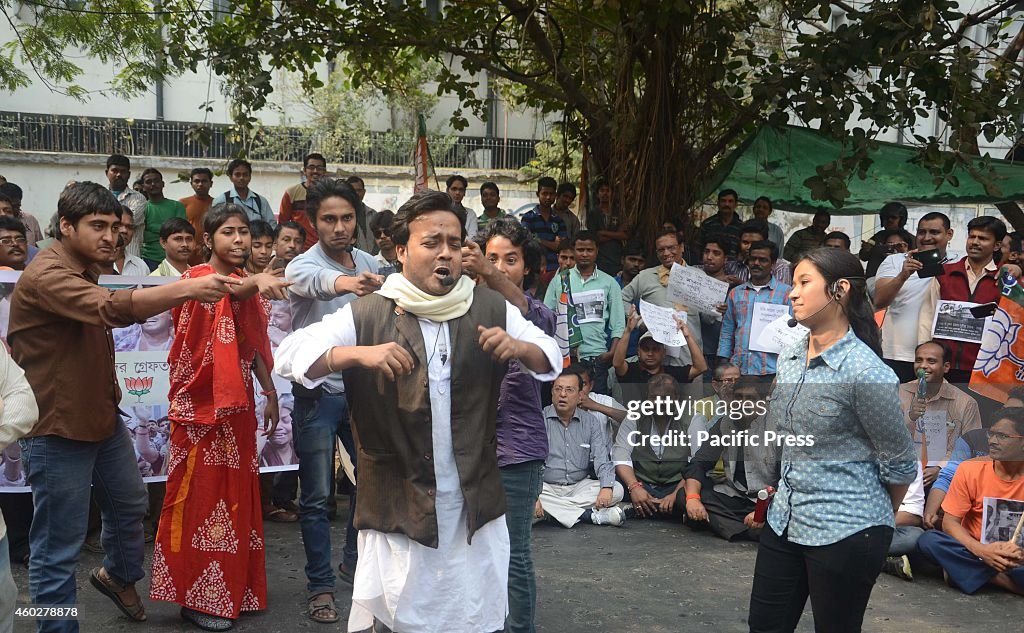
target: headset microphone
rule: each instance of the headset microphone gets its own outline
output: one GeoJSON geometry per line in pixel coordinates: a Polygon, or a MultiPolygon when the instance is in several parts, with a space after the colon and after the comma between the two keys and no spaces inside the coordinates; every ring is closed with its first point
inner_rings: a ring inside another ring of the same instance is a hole
{"type": "MultiPolygon", "coordinates": [[[[805,321],[814,317],[823,311],[833,302],[842,297],[842,292],[838,289],[838,281],[833,283],[829,293],[830,297],[828,302],[814,313],[803,319],[805,321]]],[[[802,321],[792,317],[787,323],[789,328],[794,328],[802,321]]]]}

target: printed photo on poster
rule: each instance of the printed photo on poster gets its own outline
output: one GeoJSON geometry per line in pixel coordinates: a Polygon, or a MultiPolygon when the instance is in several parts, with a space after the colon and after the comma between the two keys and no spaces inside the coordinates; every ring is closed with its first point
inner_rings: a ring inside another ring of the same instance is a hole
{"type": "MultiPolygon", "coordinates": [[[[1009,542],[1016,530],[1024,510],[1024,500],[1019,500],[989,497],[985,497],[983,502],[982,535],[981,542],[985,544],[1000,542],[1009,542]]],[[[1018,546],[1024,547],[1024,529],[1015,542],[1018,546]]]]}
{"type": "MultiPolygon", "coordinates": [[[[169,375],[168,354],[174,335],[172,311],[168,311],[149,318],[143,322],[112,330],[115,352],[115,374],[122,396],[119,406],[123,420],[131,435],[140,473],[146,482],[166,481],[170,430],[168,411],[169,375]]],[[[261,473],[298,469],[298,461],[294,447],[291,413],[294,406],[290,383],[274,374],[274,381],[279,400],[280,422],[275,433],[268,437],[263,432],[266,398],[259,393],[258,386],[254,395],[258,425],[257,446],[261,473]]],[[[21,445],[15,442],[0,453],[0,492],[28,492],[21,462],[21,445]]],[[[267,330],[273,351],[292,330],[289,301],[272,301],[267,330]]],[[[0,339],[6,345],[10,300],[19,272],[0,271],[0,339]]],[[[130,278],[104,275],[100,279],[100,286],[117,288],[161,285],[175,280],[168,277],[130,278]]]]}
{"type": "Polygon", "coordinates": [[[936,307],[935,315],[932,327],[932,334],[934,338],[946,339],[972,343],[981,343],[988,318],[974,318],[971,313],[971,309],[976,307],[980,304],[970,302],[950,301],[939,301],[936,307]]]}
{"type": "Polygon", "coordinates": [[[604,311],[606,300],[606,296],[604,290],[592,290],[594,291],[576,292],[572,292],[572,297],[579,323],[603,323],[604,319],[604,311]]]}

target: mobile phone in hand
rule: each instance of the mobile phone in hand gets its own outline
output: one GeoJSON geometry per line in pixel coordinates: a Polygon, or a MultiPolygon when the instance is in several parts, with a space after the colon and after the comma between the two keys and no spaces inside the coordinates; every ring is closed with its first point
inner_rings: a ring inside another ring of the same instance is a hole
{"type": "Polygon", "coordinates": [[[934,277],[943,274],[942,256],[939,251],[935,249],[915,252],[911,256],[923,264],[922,270],[917,271],[919,278],[923,278],[934,277]]]}

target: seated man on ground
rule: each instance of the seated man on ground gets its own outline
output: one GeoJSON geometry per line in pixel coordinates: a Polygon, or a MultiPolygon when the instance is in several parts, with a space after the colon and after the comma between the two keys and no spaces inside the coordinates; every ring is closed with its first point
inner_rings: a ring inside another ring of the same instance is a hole
{"type": "Polygon", "coordinates": [[[967,594],[973,594],[988,583],[1024,596],[1024,551],[1018,518],[1024,506],[1024,408],[1003,408],[994,415],[995,422],[988,431],[990,457],[981,457],[961,462],[942,505],[944,512],[942,532],[935,530],[925,532],[918,541],[918,548],[923,554],[943,568],[947,583],[967,594]]]}
{"type": "MultiPolygon", "coordinates": [[[[923,526],[927,529],[941,529],[942,521],[942,513],[941,506],[957,469],[960,463],[967,460],[989,455],[989,442],[986,429],[980,428],[965,433],[957,439],[946,465],[942,468],[931,489],[928,493],[923,518],[923,526]]],[[[1011,390],[1004,405],[1007,409],[1024,407],[1024,384],[1011,390]]]]}
{"type": "Polygon", "coordinates": [[[589,366],[583,363],[574,362],[567,368],[563,370],[561,375],[579,375],[583,383],[580,400],[579,408],[590,413],[597,418],[605,430],[610,459],[612,446],[619,428],[627,413],[624,406],[609,395],[593,393],[589,366]]]}
{"type": "MultiPolygon", "coordinates": [[[[632,504],[632,514],[642,517],[673,516],[682,518],[684,510],[684,474],[691,454],[686,437],[689,416],[667,415],[627,416],[620,427],[612,453],[617,475],[624,482],[632,504]]],[[[676,400],[677,381],[668,373],[660,373],[651,377],[648,383],[647,399],[653,402],[660,398],[662,402],[676,400]]]]}
{"type": "Polygon", "coordinates": [[[705,521],[715,534],[729,541],[745,538],[758,542],[763,522],[755,522],[754,513],[758,492],[770,486],[777,488],[780,474],[779,466],[780,452],[777,444],[764,442],[766,431],[775,431],[774,425],[769,422],[762,390],[766,386],[752,378],[739,381],[733,391],[729,410],[714,417],[707,439],[691,460],[686,471],[686,514],[696,528],[705,521]],[[724,467],[721,473],[715,471],[720,458],[724,467]]]}
{"type": "Polygon", "coordinates": [[[726,362],[718,364],[713,371],[711,382],[713,391],[711,395],[694,402],[693,415],[689,429],[691,453],[695,453],[700,449],[702,442],[701,431],[708,431],[712,425],[712,421],[720,410],[723,405],[718,403],[728,403],[732,398],[732,391],[741,378],[740,370],[735,366],[726,362]]]}
{"type": "Polygon", "coordinates": [[[966,432],[981,428],[981,418],[977,401],[969,395],[949,383],[945,378],[950,370],[950,349],[940,342],[932,340],[919,344],[915,350],[914,373],[919,376],[923,371],[927,385],[927,396],[923,402],[918,397],[919,379],[900,384],[899,396],[909,429],[918,445],[919,454],[929,462],[924,466],[923,482],[926,489],[933,484],[941,469],[950,458],[956,441],[966,432]],[[927,436],[930,429],[937,436],[931,437],[927,436]]]}
{"type": "Polygon", "coordinates": [[[600,525],[621,525],[625,517],[623,510],[616,505],[623,497],[623,488],[615,479],[614,466],[610,463],[605,431],[600,421],[593,415],[578,408],[584,381],[579,374],[572,375],[563,373],[552,384],[552,404],[543,409],[548,439],[548,456],[545,462],[542,490],[536,505],[535,517],[540,518],[547,516],[568,529],[582,521],[600,525]],[[589,477],[591,466],[598,479],[589,477]]]}

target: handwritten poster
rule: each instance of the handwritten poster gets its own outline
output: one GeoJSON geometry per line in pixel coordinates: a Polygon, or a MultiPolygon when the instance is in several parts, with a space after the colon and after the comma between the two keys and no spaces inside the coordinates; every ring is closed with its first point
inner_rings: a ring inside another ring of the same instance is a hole
{"type": "Polygon", "coordinates": [[[793,327],[789,327],[790,316],[788,312],[764,327],[756,343],[751,345],[752,350],[762,351],[779,354],[786,347],[799,341],[809,332],[808,328],[798,323],[793,327]]]}
{"type": "MultiPolygon", "coordinates": [[[[681,347],[686,345],[685,338],[676,323],[674,317],[677,313],[672,309],[657,306],[640,299],[640,312],[645,325],[655,340],[667,346],[681,347]]],[[[679,312],[681,318],[686,319],[686,312],[679,312]]]]}
{"type": "Polygon", "coordinates": [[[674,304],[682,304],[707,314],[720,315],[716,307],[726,302],[729,286],[728,282],[713,278],[695,267],[685,266],[675,263],[672,267],[666,292],[667,299],[674,304]]]}
{"type": "Polygon", "coordinates": [[[767,349],[762,343],[762,335],[767,327],[776,321],[785,318],[786,322],[790,317],[790,306],[784,304],[754,303],[752,307],[752,323],[748,342],[750,350],[777,354],[782,349],[767,349]]]}
{"type": "Polygon", "coordinates": [[[948,449],[948,437],[950,422],[946,411],[927,411],[916,421],[916,428],[918,432],[918,442],[924,441],[927,448],[928,461],[927,466],[937,465],[944,460],[948,449]]]}

